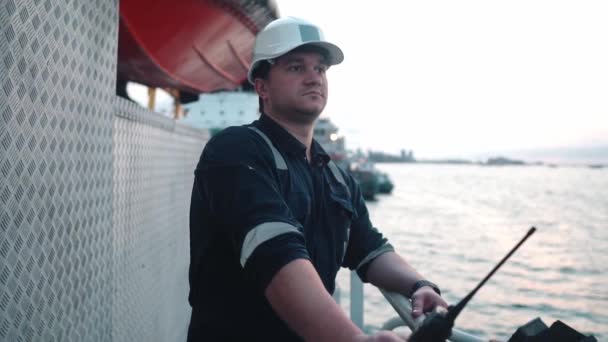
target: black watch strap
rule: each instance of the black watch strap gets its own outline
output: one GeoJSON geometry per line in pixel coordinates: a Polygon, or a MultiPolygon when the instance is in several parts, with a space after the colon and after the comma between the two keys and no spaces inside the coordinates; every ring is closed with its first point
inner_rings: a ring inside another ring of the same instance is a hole
{"type": "Polygon", "coordinates": [[[437,285],[427,280],[420,280],[416,282],[415,282],[410,291],[409,295],[410,299],[414,293],[419,289],[422,287],[427,286],[431,287],[437,294],[441,295],[441,291],[437,285]]]}

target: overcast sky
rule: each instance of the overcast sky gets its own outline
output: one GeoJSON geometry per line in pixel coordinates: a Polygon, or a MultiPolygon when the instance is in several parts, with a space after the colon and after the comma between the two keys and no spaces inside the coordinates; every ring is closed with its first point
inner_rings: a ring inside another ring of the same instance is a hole
{"type": "Polygon", "coordinates": [[[398,1],[278,0],[280,14],[302,17],[320,25],[328,39],[342,47],[346,61],[328,71],[330,93],[328,106],[323,115],[330,117],[341,129],[349,147],[375,148],[397,153],[402,148],[414,150],[418,157],[470,157],[480,152],[600,144],[608,144],[608,1],[511,0],[507,1],[398,1]]]}

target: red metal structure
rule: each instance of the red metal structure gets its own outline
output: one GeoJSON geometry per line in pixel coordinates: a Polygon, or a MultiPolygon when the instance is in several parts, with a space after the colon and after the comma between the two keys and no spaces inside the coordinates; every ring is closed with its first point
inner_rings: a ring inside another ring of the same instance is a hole
{"type": "Polygon", "coordinates": [[[120,5],[120,15],[118,61],[118,81],[132,81],[152,87],[169,88],[195,94],[239,87],[245,80],[256,33],[278,16],[276,6],[273,1],[219,0],[121,0],[120,5]]]}

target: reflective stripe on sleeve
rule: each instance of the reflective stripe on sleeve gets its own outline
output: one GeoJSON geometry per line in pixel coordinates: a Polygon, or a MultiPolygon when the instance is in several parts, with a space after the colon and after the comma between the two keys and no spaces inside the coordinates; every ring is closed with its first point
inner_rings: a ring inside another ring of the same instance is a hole
{"type": "Polygon", "coordinates": [[[248,259],[253,253],[255,249],[263,243],[279,235],[287,233],[294,233],[301,234],[301,232],[293,225],[283,222],[266,222],[256,226],[251,230],[247,234],[242,245],[240,261],[242,267],[244,267],[248,259]]]}
{"type": "Polygon", "coordinates": [[[356,270],[358,270],[364,265],[374,259],[380,255],[385,253],[388,252],[394,252],[394,250],[393,246],[388,243],[383,244],[383,245],[369,253],[361,262],[357,265],[356,270]]]}

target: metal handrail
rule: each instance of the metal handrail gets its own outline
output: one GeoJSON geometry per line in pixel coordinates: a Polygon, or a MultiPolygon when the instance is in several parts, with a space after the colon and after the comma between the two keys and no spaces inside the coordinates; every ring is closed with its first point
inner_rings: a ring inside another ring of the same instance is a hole
{"type": "MultiPolygon", "coordinates": [[[[415,331],[419,324],[412,318],[411,313],[412,309],[409,300],[404,296],[398,293],[392,292],[379,288],[380,291],[395,310],[406,325],[413,331],[415,331]]],[[[452,328],[452,334],[450,337],[450,341],[455,342],[485,342],[488,341],[481,338],[462,331],[455,328],[452,328]]],[[[384,326],[391,327],[396,327],[395,321],[391,320],[384,326]]]]}

